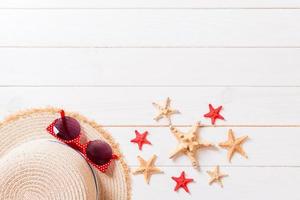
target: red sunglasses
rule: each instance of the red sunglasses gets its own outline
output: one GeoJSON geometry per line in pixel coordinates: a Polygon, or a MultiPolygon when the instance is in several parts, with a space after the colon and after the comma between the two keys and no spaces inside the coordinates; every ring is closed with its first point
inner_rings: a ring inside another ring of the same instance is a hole
{"type": "Polygon", "coordinates": [[[81,129],[79,122],[75,119],[71,117],[65,115],[64,110],[61,110],[60,115],[61,113],[61,118],[56,119],[47,127],[47,131],[56,138],[61,141],[73,148],[81,152],[84,157],[87,161],[87,162],[91,164],[99,170],[104,173],[110,165],[113,159],[118,159],[117,155],[113,154],[111,146],[107,143],[101,140],[89,141],[83,144],[80,142],[82,134],[81,129]]]}

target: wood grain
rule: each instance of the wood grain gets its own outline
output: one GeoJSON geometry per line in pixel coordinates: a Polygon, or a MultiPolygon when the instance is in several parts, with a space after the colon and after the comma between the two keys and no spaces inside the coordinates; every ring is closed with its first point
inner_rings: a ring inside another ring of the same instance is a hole
{"type": "MultiPolygon", "coordinates": [[[[241,166],[262,167],[266,166],[270,167],[275,166],[281,167],[285,166],[300,167],[300,160],[299,141],[295,140],[299,134],[299,128],[232,128],[237,138],[248,134],[249,138],[244,144],[243,147],[249,158],[247,159],[238,154],[233,155],[232,164],[227,161],[227,150],[218,147],[219,143],[227,140],[228,128],[201,128],[199,134],[203,141],[211,142],[216,145],[216,148],[211,148],[200,150],[198,155],[200,166],[212,166],[216,165],[227,166],[241,166]]],[[[190,160],[185,156],[181,156],[174,160],[169,159],[170,154],[176,147],[178,143],[176,139],[171,133],[168,128],[146,128],[141,127],[137,128],[106,128],[119,143],[127,161],[130,166],[136,166],[139,164],[135,155],[140,155],[143,157],[150,157],[154,154],[159,155],[156,164],[159,166],[168,167],[172,167],[176,166],[180,167],[185,166],[191,166],[190,160]],[[147,131],[149,132],[148,138],[152,145],[144,145],[142,151],[139,151],[137,145],[129,141],[135,137],[134,130],[139,130],[140,132],[147,131]]],[[[181,128],[182,131],[186,131],[190,128],[181,128]]]]}
{"type": "Polygon", "coordinates": [[[287,199],[296,200],[300,199],[298,188],[300,181],[300,147],[299,143],[300,117],[300,75],[299,71],[300,57],[300,11],[300,0],[224,0],[153,0],[149,1],[127,0],[100,1],[96,0],[29,0],[25,1],[13,0],[1,0],[0,5],[0,114],[2,118],[19,110],[34,107],[54,106],[79,112],[105,126],[119,144],[130,167],[134,169],[137,165],[136,155],[141,155],[147,159],[154,153],[158,155],[157,163],[166,174],[151,177],[151,186],[145,184],[142,176],[133,176],[133,200],[144,199],[192,199],[229,199],[238,200],[269,199],[276,200],[287,199]],[[182,115],[174,116],[174,123],[184,131],[197,120],[201,120],[206,127],[201,129],[200,135],[206,140],[216,143],[225,140],[228,128],[233,128],[237,136],[249,135],[250,139],[243,145],[249,156],[248,161],[236,155],[230,165],[226,160],[226,151],[222,149],[216,150],[206,150],[200,153],[201,171],[197,172],[191,167],[188,159],[181,157],[173,161],[168,158],[169,153],[177,144],[175,139],[169,132],[165,121],[156,124],[152,119],[156,113],[150,102],[163,100],[169,95],[173,100],[172,105],[181,111],[182,115]],[[195,179],[195,183],[190,185],[191,195],[184,192],[173,192],[174,183],[170,177],[179,175],[182,170],[187,171],[187,176],[195,179]],[[217,164],[221,165],[221,170],[230,175],[224,180],[224,189],[208,185],[208,177],[205,172],[217,164]],[[208,109],[208,103],[225,106],[222,112],[227,121],[217,121],[218,127],[207,127],[211,123],[202,116],[208,109]],[[134,137],[134,129],[149,131],[149,139],[154,146],[145,146],[141,153],[135,145],[128,141],[134,137]]]}
{"type": "Polygon", "coordinates": [[[0,46],[5,47],[9,46],[26,47],[32,46],[35,47],[43,46],[48,47],[298,47],[300,46],[300,40],[299,36],[300,26],[299,22],[300,12],[292,9],[276,10],[178,10],[58,10],[13,10],[5,9],[0,11],[0,24],[1,28],[0,39],[0,46]]]}
{"type": "Polygon", "coordinates": [[[294,186],[300,184],[300,170],[297,168],[248,168],[240,167],[228,168],[222,167],[221,170],[229,174],[229,177],[223,179],[224,187],[223,189],[216,185],[208,186],[208,177],[205,171],[212,169],[212,167],[204,168],[202,173],[200,173],[190,168],[182,167],[175,167],[173,168],[162,168],[166,174],[153,176],[151,180],[150,186],[145,184],[142,176],[137,176],[133,177],[133,199],[158,199],[165,198],[177,200],[187,199],[198,200],[199,198],[220,199],[239,199],[248,200],[266,198],[270,198],[276,200],[280,200],[288,197],[295,200],[300,198],[298,188],[294,186]],[[185,193],[185,191],[174,192],[175,182],[169,177],[174,176],[179,176],[182,170],[186,171],[188,177],[195,179],[194,183],[189,184],[189,188],[192,194],[185,193]]]}
{"type": "Polygon", "coordinates": [[[147,125],[165,125],[168,123],[163,120],[157,124],[153,119],[157,112],[151,103],[154,101],[163,102],[168,95],[173,100],[172,105],[183,113],[173,117],[173,123],[179,125],[184,124],[191,125],[198,119],[204,124],[210,124],[209,119],[202,117],[208,110],[208,104],[219,105],[225,106],[222,113],[227,121],[218,121],[216,125],[226,125],[230,126],[237,125],[287,125],[285,126],[295,125],[299,126],[300,101],[299,100],[300,91],[298,87],[294,88],[261,87],[257,88],[249,87],[236,88],[232,87],[195,87],[191,88],[181,87],[121,87],[58,87],[2,87],[0,90],[1,94],[0,103],[1,117],[22,109],[34,107],[55,106],[64,108],[68,110],[80,112],[90,118],[94,119],[104,125],[125,125],[129,126],[136,125],[142,126],[147,125]]]}
{"type": "Polygon", "coordinates": [[[285,86],[300,86],[300,73],[297,73],[300,65],[300,49],[281,48],[279,49],[249,49],[245,48],[229,49],[221,49],[177,48],[176,49],[164,48],[160,49],[146,48],[141,49],[131,48],[77,49],[71,48],[67,49],[47,48],[0,48],[0,63],[1,69],[0,78],[0,85],[19,86],[50,86],[72,86],[76,85],[87,86],[99,86],[103,85],[114,86],[186,86],[285,86]],[[281,72],[284,67],[284,73],[281,72]]]}
{"type": "Polygon", "coordinates": [[[245,1],[237,0],[229,0],[225,1],[211,0],[205,0],[201,1],[191,0],[182,1],[178,0],[165,0],[161,1],[157,0],[147,1],[130,0],[126,1],[118,0],[103,1],[91,0],[82,1],[78,0],[66,0],[62,1],[58,0],[29,0],[25,1],[13,0],[2,0],[0,3],[0,8],[289,8],[300,7],[300,1],[290,0],[281,1],[279,0],[243,0],[245,1]]]}

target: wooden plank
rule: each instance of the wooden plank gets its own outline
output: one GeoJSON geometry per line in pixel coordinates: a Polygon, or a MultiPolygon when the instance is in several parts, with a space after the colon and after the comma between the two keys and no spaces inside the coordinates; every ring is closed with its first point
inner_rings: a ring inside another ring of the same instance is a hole
{"type": "Polygon", "coordinates": [[[157,86],[164,85],[177,85],[186,86],[190,85],[211,86],[225,85],[230,86],[291,86],[300,85],[300,73],[297,73],[300,63],[300,49],[291,49],[287,48],[273,49],[247,49],[243,48],[233,49],[199,49],[195,48],[175,49],[171,49],[167,48],[159,49],[148,48],[142,49],[131,48],[123,49],[114,48],[110,49],[75,49],[23,48],[19,49],[13,48],[0,48],[0,53],[1,57],[0,62],[1,69],[0,78],[0,85],[109,85],[114,86],[123,85],[132,85],[136,86],[149,85],[157,86]]]}
{"type": "Polygon", "coordinates": [[[77,111],[95,120],[104,125],[167,125],[166,119],[158,123],[152,119],[158,113],[151,103],[154,101],[163,103],[168,95],[173,101],[171,106],[178,109],[183,113],[173,117],[173,124],[192,124],[199,119],[204,124],[210,124],[210,120],[202,116],[208,111],[208,104],[211,103],[215,106],[223,105],[225,109],[221,112],[227,121],[217,121],[217,125],[293,125],[300,125],[299,119],[300,107],[299,96],[300,92],[298,87],[283,88],[269,87],[256,88],[250,87],[196,87],[192,88],[180,87],[102,87],[98,88],[92,87],[29,87],[2,87],[0,90],[1,94],[0,103],[0,113],[2,117],[19,110],[34,107],[40,107],[49,105],[61,107],[68,110],[77,111]]]}
{"type": "Polygon", "coordinates": [[[239,0],[228,0],[226,1],[208,0],[199,1],[191,0],[184,1],[176,0],[173,1],[169,0],[158,1],[160,0],[147,1],[129,0],[125,2],[121,0],[102,1],[92,0],[83,1],[77,0],[72,1],[70,0],[58,1],[60,0],[30,0],[26,1],[10,0],[2,0],[0,3],[0,8],[196,8],[194,7],[201,8],[271,8],[281,8],[300,7],[300,1],[290,0],[283,1],[277,0],[260,0],[262,1],[254,0],[247,0],[243,1],[239,0]]]}
{"type": "MultiPolygon", "coordinates": [[[[249,158],[246,159],[237,153],[232,159],[232,163],[229,163],[227,159],[227,150],[218,147],[219,143],[227,140],[228,128],[204,128],[200,129],[199,136],[204,141],[210,142],[216,145],[216,148],[203,149],[198,154],[199,162],[201,167],[217,165],[226,166],[251,166],[255,167],[260,166],[300,166],[300,159],[299,132],[300,128],[255,128],[232,128],[237,138],[248,134],[249,138],[244,144],[243,147],[249,158]]],[[[169,130],[168,128],[132,128],[106,128],[119,143],[122,150],[129,165],[134,166],[140,165],[137,159],[137,155],[141,155],[142,157],[149,158],[155,153],[158,157],[156,164],[159,166],[191,166],[190,160],[185,156],[181,156],[173,160],[169,159],[170,154],[176,147],[178,143],[176,139],[169,130]],[[148,139],[153,145],[144,145],[142,151],[139,150],[137,144],[132,143],[129,141],[135,137],[134,130],[139,130],[142,134],[145,130],[149,132],[148,139]]],[[[182,131],[187,131],[189,128],[181,128],[182,131]]]]}
{"type": "Polygon", "coordinates": [[[1,28],[0,41],[0,46],[15,46],[76,47],[81,47],[85,46],[92,47],[286,47],[300,47],[300,39],[299,35],[300,27],[299,21],[300,17],[300,12],[294,9],[274,10],[114,10],[13,10],[5,10],[0,10],[0,24],[1,28]]]}
{"type": "Polygon", "coordinates": [[[300,183],[300,172],[299,168],[234,168],[220,168],[224,173],[228,173],[229,177],[223,179],[224,188],[223,189],[216,185],[209,186],[208,183],[209,179],[206,173],[207,170],[211,170],[211,167],[207,168],[204,168],[202,173],[199,173],[189,168],[179,167],[181,168],[174,167],[176,168],[163,168],[165,174],[153,176],[149,186],[145,183],[142,176],[133,176],[133,200],[142,199],[148,200],[155,199],[160,199],[164,198],[177,200],[186,199],[196,200],[205,198],[214,199],[241,199],[245,200],[260,199],[267,199],[280,200],[288,197],[291,199],[295,200],[300,198],[300,194],[297,187],[300,183]],[[183,189],[178,192],[174,192],[175,182],[170,177],[175,176],[179,176],[182,170],[186,170],[186,176],[195,179],[195,182],[189,184],[190,194],[186,193],[183,189]]]}

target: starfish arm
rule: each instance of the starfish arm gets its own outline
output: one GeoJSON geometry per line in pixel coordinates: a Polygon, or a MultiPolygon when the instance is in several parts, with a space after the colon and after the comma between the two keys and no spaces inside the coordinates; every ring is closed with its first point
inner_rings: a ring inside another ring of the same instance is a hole
{"type": "Polygon", "coordinates": [[[243,144],[241,143],[245,142],[245,140],[249,137],[247,136],[242,136],[244,137],[237,138],[235,142],[235,144],[243,144]]]}
{"type": "Polygon", "coordinates": [[[144,174],[144,178],[147,184],[149,184],[151,175],[150,174],[149,172],[145,172],[144,174]]]}
{"type": "MultiPolygon", "coordinates": [[[[140,137],[144,134],[141,133],[137,130],[135,130],[135,133],[136,137],[140,137]]],[[[148,134],[146,130],[146,136],[148,134]]]]}
{"type": "Polygon", "coordinates": [[[190,133],[196,134],[198,131],[200,127],[200,122],[196,122],[192,127],[190,131],[190,133]]]}
{"type": "Polygon", "coordinates": [[[182,187],[187,193],[191,193],[190,192],[188,188],[187,185],[183,185],[182,187]]]}
{"type": "Polygon", "coordinates": [[[210,113],[206,113],[205,115],[204,113],[204,117],[210,118],[211,116],[211,114],[210,113]]]}
{"type": "Polygon", "coordinates": [[[147,164],[147,163],[142,157],[138,156],[137,158],[140,163],[141,166],[146,166],[147,164]]]}
{"type": "Polygon", "coordinates": [[[139,168],[133,171],[134,176],[135,175],[144,173],[145,169],[143,168],[139,168]]]}
{"type": "Polygon", "coordinates": [[[217,117],[218,119],[225,120],[225,118],[221,115],[219,114],[217,117]]]}
{"type": "Polygon", "coordinates": [[[166,109],[170,107],[171,100],[168,96],[166,100],[165,109],[166,109]]]}
{"type": "Polygon", "coordinates": [[[179,185],[180,177],[173,177],[175,176],[171,177],[176,183],[176,185],[174,189],[174,191],[176,191],[181,187],[180,183],[179,185]]]}
{"type": "Polygon", "coordinates": [[[169,126],[170,125],[172,124],[171,117],[170,116],[165,117],[167,118],[169,126]]]}
{"type": "Polygon", "coordinates": [[[184,152],[184,147],[183,147],[180,145],[171,153],[170,158],[171,159],[178,156],[180,154],[184,152]]]}
{"type": "Polygon", "coordinates": [[[214,147],[215,145],[211,143],[206,142],[202,142],[198,144],[199,148],[204,147],[214,147]]]}
{"type": "Polygon", "coordinates": [[[148,166],[153,166],[157,158],[156,154],[155,156],[154,154],[150,160],[149,159],[148,166]]]}
{"type": "Polygon", "coordinates": [[[176,185],[174,189],[174,191],[177,191],[180,187],[180,185],[176,185]]]}
{"type": "Polygon", "coordinates": [[[211,104],[209,104],[209,112],[204,115],[204,117],[212,117],[213,115],[213,114],[214,109],[211,104]]]}
{"type": "Polygon", "coordinates": [[[151,144],[151,142],[147,140],[147,138],[148,132],[145,132],[142,137],[142,139],[143,143],[148,144],[152,145],[151,144]]]}
{"type": "Polygon", "coordinates": [[[247,154],[245,152],[241,146],[238,146],[235,148],[237,152],[243,156],[243,157],[248,158],[247,154]]]}
{"type": "Polygon", "coordinates": [[[230,141],[234,142],[235,141],[235,137],[233,133],[233,130],[231,129],[229,129],[228,136],[228,141],[230,141]]]}
{"type": "Polygon", "coordinates": [[[191,178],[186,178],[186,183],[189,183],[195,181],[191,178]]]}
{"type": "Polygon", "coordinates": [[[191,161],[192,162],[192,166],[196,169],[199,168],[199,164],[197,158],[196,160],[196,156],[194,152],[188,152],[187,155],[191,161]]]}
{"type": "Polygon", "coordinates": [[[221,178],[226,177],[229,175],[227,174],[220,174],[220,176],[221,178]]]}
{"type": "Polygon", "coordinates": [[[203,116],[208,118],[212,117],[212,114],[211,113],[207,113],[203,116]]]}
{"type": "Polygon", "coordinates": [[[211,118],[211,121],[212,125],[215,125],[216,118],[211,118]]]}
{"type": "Polygon", "coordinates": [[[222,106],[219,106],[219,107],[215,109],[218,114],[221,110],[222,108],[222,106]]]}
{"type": "Polygon", "coordinates": [[[162,107],[158,104],[154,102],[151,104],[156,108],[160,110],[163,110],[163,107],[162,107]]]}
{"type": "Polygon", "coordinates": [[[214,109],[212,105],[213,104],[209,104],[209,109],[210,111],[214,111],[214,109]]]}
{"type": "Polygon", "coordinates": [[[169,127],[171,132],[174,134],[177,139],[178,140],[179,140],[181,135],[183,135],[177,128],[171,125],[169,127]]]}
{"type": "Polygon", "coordinates": [[[211,171],[207,171],[207,174],[211,177],[213,177],[213,172],[211,171]]]}
{"type": "Polygon", "coordinates": [[[211,180],[210,178],[209,185],[211,185],[214,181],[215,183],[215,179],[213,177],[211,180]]]}
{"type": "Polygon", "coordinates": [[[170,115],[175,114],[180,114],[180,111],[178,110],[171,110],[170,113],[170,115]]]}
{"type": "Polygon", "coordinates": [[[140,141],[136,143],[138,143],[139,150],[142,150],[143,145],[144,144],[140,141]]]}
{"type": "Polygon", "coordinates": [[[219,185],[223,188],[223,184],[221,180],[216,181],[220,184],[219,185]]]}
{"type": "Polygon", "coordinates": [[[231,162],[231,160],[233,156],[235,151],[235,147],[231,147],[228,151],[227,156],[229,162],[231,162]]]}
{"type": "Polygon", "coordinates": [[[226,142],[222,142],[218,144],[220,147],[225,148],[230,148],[232,145],[232,143],[227,141],[226,142]]]}
{"type": "MultiPolygon", "coordinates": [[[[174,191],[177,191],[181,186],[178,184],[177,183],[174,189],[174,191]]],[[[174,178],[173,180],[175,180],[174,178]]]]}
{"type": "Polygon", "coordinates": [[[158,121],[163,118],[163,114],[158,114],[155,118],[154,116],[154,120],[157,121],[158,121]]]}
{"type": "Polygon", "coordinates": [[[142,142],[145,144],[153,145],[152,144],[152,143],[146,139],[142,142]]]}
{"type": "Polygon", "coordinates": [[[152,167],[150,171],[153,173],[162,173],[161,169],[157,168],[158,167],[153,167],[153,169],[152,167]]]}
{"type": "Polygon", "coordinates": [[[131,140],[130,141],[130,142],[135,143],[137,143],[138,139],[136,138],[131,140]]]}

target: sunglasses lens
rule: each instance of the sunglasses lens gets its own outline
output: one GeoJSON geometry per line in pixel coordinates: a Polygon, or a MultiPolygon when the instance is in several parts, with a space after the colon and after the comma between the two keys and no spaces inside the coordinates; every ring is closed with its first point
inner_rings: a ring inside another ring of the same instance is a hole
{"type": "Polygon", "coordinates": [[[88,158],[94,163],[98,165],[103,165],[109,162],[112,158],[112,150],[110,146],[110,145],[103,141],[99,140],[94,140],[96,141],[91,141],[87,147],[86,152],[88,158]]]}
{"type": "Polygon", "coordinates": [[[58,137],[64,140],[68,140],[66,141],[72,140],[79,136],[81,130],[79,122],[75,119],[71,117],[65,116],[67,117],[59,118],[54,125],[58,133],[57,134],[58,137]]]}

